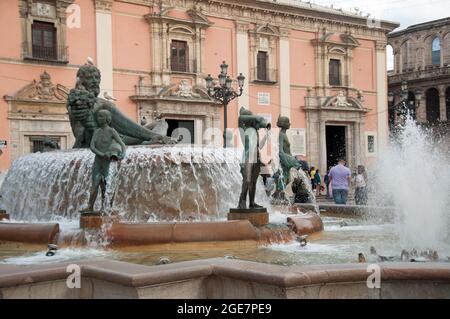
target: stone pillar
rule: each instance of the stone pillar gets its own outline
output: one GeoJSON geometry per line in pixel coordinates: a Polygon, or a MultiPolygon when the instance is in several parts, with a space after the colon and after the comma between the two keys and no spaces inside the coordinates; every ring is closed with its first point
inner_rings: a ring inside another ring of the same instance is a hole
{"type": "Polygon", "coordinates": [[[388,142],[389,129],[388,124],[388,113],[387,84],[387,70],[386,51],[386,47],[387,43],[383,41],[377,41],[376,46],[376,64],[377,70],[376,79],[377,99],[377,123],[378,131],[377,129],[378,141],[378,152],[386,146],[388,142]]]}
{"type": "Polygon", "coordinates": [[[237,52],[237,74],[242,73],[246,78],[245,80],[243,93],[241,97],[239,97],[238,102],[239,107],[244,106],[250,109],[249,90],[249,80],[250,76],[249,71],[249,48],[248,27],[248,23],[236,21],[236,32],[237,46],[236,44],[237,52]]]}
{"type": "Polygon", "coordinates": [[[100,88],[102,92],[106,91],[112,95],[113,87],[113,81],[112,42],[112,14],[111,14],[113,2],[112,0],[94,0],[96,21],[96,39],[97,61],[97,66],[101,72],[101,83],[100,88]]]}
{"type": "MultiPolygon", "coordinates": [[[[326,172],[327,170],[327,156],[326,135],[326,122],[321,120],[320,124],[319,141],[319,162],[318,164],[322,172],[326,172]]],[[[311,163],[312,167],[315,164],[311,163]]]]}
{"type": "Polygon", "coordinates": [[[280,30],[281,34],[280,41],[280,50],[279,65],[280,69],[279,71],[280,81],[279,79],[280,87],[280,103],[281,107],[280,114],[289,118],[291,117],[291,98],[290,87],[291,83],[290,74],[290,57],[289,30],[285,29],[280,30]]]}
{"type": "Polygon", "coordinates": [[[446,95],[445,88],[443,88],[440,92],[439,99],[440,97],[440,120],[443,121],[447,121],[446,103],[446,95]]]}

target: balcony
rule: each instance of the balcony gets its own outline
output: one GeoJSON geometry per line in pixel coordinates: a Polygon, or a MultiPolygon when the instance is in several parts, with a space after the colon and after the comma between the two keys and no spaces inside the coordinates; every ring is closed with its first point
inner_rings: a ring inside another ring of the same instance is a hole
{"type": "Polygon", "coordinates": [[[180,64],[180,61],[175,61],[168,58],[167,60],[167,64],[172,72],[175,73],[197,73],[197,61],[194,59],[190,59],[185,61],[185,63],[183,60],[180,64]]]}
{"type": "Polygon", "coordinates": [[[411,81],[423,79],[435,79],[443,77],[447,77],[450,76],[450,66],[439,67],[441,66],[434,66],[431,65],[424,68],[426,69],[421,69],[417,70],[411,69],[403,73],[392,75],[389,76],[389,84],[393,84],[400,83],[403,81],[411,81]]]}
{"type": "Polygon", "coordinates": [[[58,63],[64,64],[68,64],[68,46],[58,46],[47,48],[39,46],[35,46],[28,42],[24,42],[22,45],[23,59],[27,60],[58,63]]]}
{"type": "Polygon", "coordinates": [[[276,69],[266,69],[265,72],[260,70],[258,73],[258,68],[253,68],[252,71],[253,78],[253,82],[257,82],[269,84],[274,84],[278,82],[278,70],[276,69]]]}

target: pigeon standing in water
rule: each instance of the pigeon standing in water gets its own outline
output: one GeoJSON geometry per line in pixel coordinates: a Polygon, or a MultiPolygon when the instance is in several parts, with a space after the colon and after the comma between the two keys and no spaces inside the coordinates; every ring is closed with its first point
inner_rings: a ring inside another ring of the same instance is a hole
{"type": "Polygon", "coordinates": [[[358,262],[361,263],[366,263],[366,259],[363,253],[359,253],[358,256],[358,262]]]}
{"type": "Polygon", "coordinates": [[[55,255],[58,248],[58,246],[53,244],[48,244],[48,250],[46,254],[47,257],[51,257],[55,255]]]}
{"type": "Polygon", "coordinates": [[[374,246],[370,247],[370,254],[377,257],[377,260],[380,262],[384,262],[393,261],[394,259],[394,257],[388,257],[379,255],[374,247],[372,247],[374,246]]]}
{"type": "Polygon", "coordinates": [[[410,255],[408,251],[404,250],[402,250],[401,255],[401,261],[405,262],[409,262],[410,260],[410,255]]]}
{"type": "Polygon", "coordinates": [[[109,101],[117,101],[117,99],[110,95],[109,94],[109,93],[105,91],[104,94],[104,98],[109,101]]]}
{"type": "Polygon", "coordinates": [[[305,247],[307,245],[307,241],[308,235],[303,235],[305,236],[298,236],[296,239],[300,244],[301,247],[305,247]]]}

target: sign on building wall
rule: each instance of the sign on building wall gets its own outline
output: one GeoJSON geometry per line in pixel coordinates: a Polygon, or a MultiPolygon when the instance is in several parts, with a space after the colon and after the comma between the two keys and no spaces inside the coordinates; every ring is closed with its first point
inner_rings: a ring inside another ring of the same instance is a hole
{"type": "Polygon", "coordinates": [[[258,92],[257,97],[258,105],[262,105],[266,106],[270,105],[270,93],[266,92],[258,92]]]}
{"type": "Polygon", "coordinates": [[[306,133],[305,129],[291,129],[286,132],[291,143],[291,151],[292,155],[296,156],[297,155],[301,155],[306,156],[306,133]]]}

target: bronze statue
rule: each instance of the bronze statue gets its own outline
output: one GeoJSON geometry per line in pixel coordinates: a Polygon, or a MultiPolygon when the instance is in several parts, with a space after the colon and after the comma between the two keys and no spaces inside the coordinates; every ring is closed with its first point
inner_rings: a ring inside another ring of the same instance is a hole
{"type": "Polygon", "coordinates": [[[43,152],[48,152],[61,149],[60,148],[60,146],[58,142],[53,140],[48,136],[45,136],[43,139],[43,152]]]}
{"type": "Polygon", "coordinates": [[[102,199],[102,210],[104,209],[104,205],[106,188],[106,180],[108,176],[111,161],[119,161],[124,159],[126,147],[116,130],[109,126],[112,120],[111,113],[105,109],[100,109],[95,114],[98,127],[95,131],[91,139],[90,149],[95,153],[95,158],[92,173],[92,186],[89,201],[88,208],[81,213],[94,213],[94,206],[98,193],[98,189],[100,186],[102,199]]]}
{"type": "Polygon", "coordinates": [[[262,165],[260,153],[260,149],[265,145],[267,138],[267,134],[263,139],[260,144],[258,131],[261,127],[270,130],[270,126],[264,118],[260,116],[256,116],[250,111],[241,107],[239,119],[239,126],[241,135],[241,139],[244,147],[243,159],[241,165],[241,171],[243,178],[242,190],[240,196],[238,208],[241,209],[247,209],[247,194],[249,198],[249,209],[263,209],[263,207],[255,203],[256,185],[262,165]]]}
{"type": "Polygon", "coordinates": [[[137,124],[122,114],[112,102],[99,97],[101,76],[99,69],[91,64],[87,63],[78,69],[76,87],[70,91],[67,104],[70,121],[74,135],[76,140],[74,148],[89,148],[91,144],[91,140],[94,132],[97,128],[97,124],[94,118],[94,114],[101,109],[109,110],[111,117],[111,121],[110,125],[119,133],[121,138],[126,145],[153,144],[173,144],[177,142],[166,136],[163,136],[137,124]]]}
{"type": "Polygon", "coordinates": [[[277,122],[277,126],[281,129],[279,135],[279,156],[280,162],[283,172],[284,179],[286,186],[290,181],[290,172],[291,168],[297,169],[301,168],[301,164],[291,153],[290,142],[287,135],[287,130],[290,129],[290,119],[287,117],[280,116],[277,122]]]}

